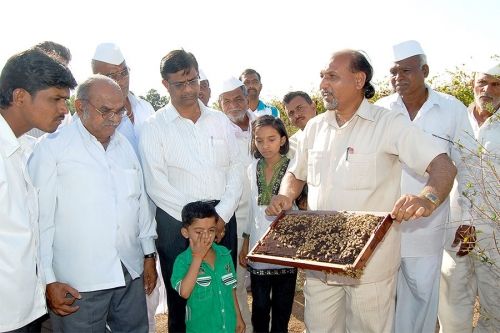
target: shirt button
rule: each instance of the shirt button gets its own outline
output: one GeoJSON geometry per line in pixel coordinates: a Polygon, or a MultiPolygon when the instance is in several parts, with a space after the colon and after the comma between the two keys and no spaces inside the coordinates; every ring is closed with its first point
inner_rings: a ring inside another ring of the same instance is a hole
{"type": "Polygon", "coordinates": [[[224,309],[220,310],[223,312],[221,313],[224,313],[224,309]]]}
{"type": "Polygon", "coordinates": [[[221,291],[219,291],[219,294],[221,294],[221,291]]]}

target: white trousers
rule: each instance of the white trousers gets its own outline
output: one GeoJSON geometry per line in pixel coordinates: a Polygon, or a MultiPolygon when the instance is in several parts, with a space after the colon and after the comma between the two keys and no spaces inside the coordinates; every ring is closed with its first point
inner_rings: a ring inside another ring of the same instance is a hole
{"type": "MultiPolygon", "coordinates": [[[[455,252],[444,250],[441,272],[441,281],[439,311],[440,333],[500,333],[500,279],[498,269],[481,262],[471,255],[462,257],[456,256],[455,252]],[[474,304],[477,296],[479,296],[480,308],[480,316],[476,329],[472,325],[474,304]]],[[[497,253],[492,259],[499,265],[500,257],[497,253]]]]}
{"type": "MultiPolygon", "coordinates": [[[[251,313],[248,304],[248,296],[246,287],[247,281],[247,270],[238,264],[236,268],[237,278],[237,283],[236,294],[240,310],[244,321],[246,326],[246,332],[249,333],[253,332],[253,329],[251,321],[251,313]]],[[[238,256],[241,249],[243,242],[243,238],[238,238],[238,256]]]]}
{"type": "Polygon", "coordinates": [[[348,286],[344,285],[328,285],[320,280],[306,277],[304,289],[305,303],[305,311],[304,315],[306,331],[312,333],[390,333],[393,328],[395,306],[396,274],[379,282],[348,286]]]}
{"type": "Polygon", "coordinates": [[[395,332],[416,333],[435,333],[438,311],[440,273],[442,258],[442,254],[434,256],[402,258],[398,276],[396,299],[395,332]]]}

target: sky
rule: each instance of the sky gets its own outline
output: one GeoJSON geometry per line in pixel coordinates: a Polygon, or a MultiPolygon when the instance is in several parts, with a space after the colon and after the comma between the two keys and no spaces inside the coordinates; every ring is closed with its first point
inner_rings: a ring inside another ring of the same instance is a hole
{"type": "Polygon", "coordinates": [[[97,1],[49,0],[7,1],[1,2],[2,18],[0,22],[3,43],[0,49],[0,68],[14,54],[44,40],[50,40],[63,44],[71,50],[73,57],[70,67],[77,81],[81,82],[91,74],[90,62],[96,46],[103,42],[114,42],[119,45],[131,70],[130,89],[138,95],[145,95],[148,90],[153,88],[166,95],[166,89],[162,86],[159,66],[161,58],[172,50],[182,48],[193,53],[209,79],[212,89],[211,103],[217,100],[221,82],[232,75],[238,77],[245,68],[253,68],[261,74],[263,87],[261,95],[263,99],[280,98],[290,90],[318,91],[320,70],[326,66],[332,52],[346,48],[360,49],[367,53],[375,70],[374,79],[380,81],[386,79],[391,63],[392,45],[410,39],[418,40],[426,53],[432,76],[485,57],[500,53],[500,32],[498,21],[500,14],[500,0],[398,0],[359,1],[315,0],[249,0],[127,1],[103,0],[97,1]]]}

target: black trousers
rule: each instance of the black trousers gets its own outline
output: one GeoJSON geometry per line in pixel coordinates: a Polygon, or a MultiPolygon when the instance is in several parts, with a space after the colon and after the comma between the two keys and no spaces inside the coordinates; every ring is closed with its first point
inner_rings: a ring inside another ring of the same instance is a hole
{"type": "MultiPolygon", "coordinates": [[[[181,234],[182,222],[177,220],[161,209],[157,207],[156,216],[158,237],[156,241],[156,245],[159,256],[160,265],[166,289],[168,310],[168,332],[186,332],[185,319],[185,314],[186,300],[182,298],[172,286],[170,280],[172,275],[174,262],[177,256],[189,247],[189,242],[181,234]]],[[[234,214],[226,226],[226,233],[220,244],[226,246],[231,252],[233,262],[236,266],[237,250],[237,239],[236,220],[234,214]]]]}
{"type": "Polygon", "coordinates": [[[271,275],[259,275],[251,273],[251,289],[253,298],[252,307],[252,315],[251,319],[254,331],[258,333],[265,332],[288,332],[288,325],[292,310],[294,295],[295,297],[295,291],[297,272],[293,274],[271,275]],[[269,331],[270,312],[272,311],[271,331],[269,331]]]}

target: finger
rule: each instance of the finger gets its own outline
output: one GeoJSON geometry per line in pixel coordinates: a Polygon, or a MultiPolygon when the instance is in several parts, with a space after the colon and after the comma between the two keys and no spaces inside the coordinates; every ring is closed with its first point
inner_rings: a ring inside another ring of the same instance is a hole
{"type": "MultiPolygon", "coordinates": [[[[392,218],[397,220],[397,217],[400,210],[403,205],[406,201],[406,197],[402,197],[398,199],[395,204],[392,211],[391,212],[391,216],[392,218]]],[[[398,221],[400,221],[399,219],[398,221]]]]}
{"type": "Polygon", "coordinates": [[[65,291],[75,298],[80,299],[81,299],[81,296],[79,292],[74,288],[68,285],[66,285],[65,291]]]}
{"type": "Polygon", "coordinates": [[[55,310],[55,312],[63,316],[65,316],[71,314],[75,312],[79,309],[79,306],[59,305],[55,310]]]}

